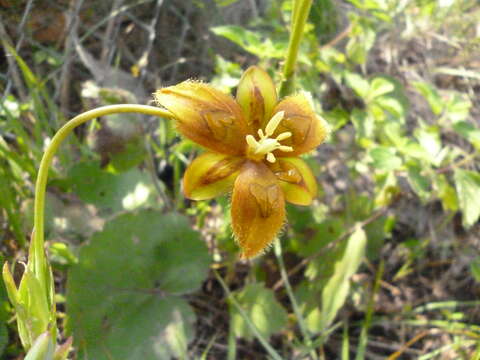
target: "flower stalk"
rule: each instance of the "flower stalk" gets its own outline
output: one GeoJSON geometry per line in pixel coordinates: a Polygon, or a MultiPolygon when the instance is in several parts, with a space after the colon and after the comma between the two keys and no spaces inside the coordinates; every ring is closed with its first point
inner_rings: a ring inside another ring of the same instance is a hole
{"type": "Polygon", "coordinates": [[[90,120],[103,116],[120,113],[138,113],[166,118],[173,116],[166,110],[151,106],[130,104],[121,104],[100,107],[83,113],[70,120],[54,135],[41,160],[36,181],[34,211],[34,229],[32,236],[28,261],[18,290],[6,262],[3,268],[3,275],[8,295],[16,310],[20,338],[25,349],[29,350],[35,343],[36,339],[48,332],[50,338],[55,340],[57,331],[56,324],[56,314],[54,296],[54,285],[51,268],[46,258],[44,246],[44,220],[46,189],[49,169],[54,156],[64,139],[78,126],[90,120]]]}
{"type": "Polygon", "coordinates": [[[295,0],[291,20],[291,30],[289,44],[283,69],[283,81],[279,93],[282,98],[295,92],[295,71],[299,48],[304,32],[304,28],[308,18],[313,0],[295,0]]]}

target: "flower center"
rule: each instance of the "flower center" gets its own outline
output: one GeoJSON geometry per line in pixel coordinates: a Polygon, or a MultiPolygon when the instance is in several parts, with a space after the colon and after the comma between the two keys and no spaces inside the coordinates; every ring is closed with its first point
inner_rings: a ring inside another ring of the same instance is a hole
{"type": "Polygon", "coordinates": [[[280,111],[273,116],[268,122],[265,128],[265,132],[261,129],[258,130],[259,139],[257,141],[253,135],[246,135],[246,141],[248,146],[247,151],[247,157],[258,162],[266,156],[266,160],[273,164],[276,160],[273,151],[278,150],[285,152],[289,152],[293,151],[293,147],[282,145],[279,142],[292,136],[292,132],[284,132],[273,138],[271,137],[284,117],[284,111],[280,111]]]}

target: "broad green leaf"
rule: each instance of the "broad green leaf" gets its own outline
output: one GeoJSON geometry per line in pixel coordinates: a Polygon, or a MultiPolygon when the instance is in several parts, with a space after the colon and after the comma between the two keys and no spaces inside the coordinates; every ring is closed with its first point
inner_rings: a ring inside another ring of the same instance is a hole
{"type": "Polygon", "coordinates": [[[334,36],[337,30],[338,16],[338,12],[337,8],[332,0],[325,1],[313,1],[311,7],[309,15],[309,21],[313,27],[314,32],[320,44],[324,44],[331,40],[334,36]]]}
{"type": "Polygon", "coordinates": [[[145,173],[135,168],[123,173],[115,174],[101,169],[98,163],[93,162],[89,163],[78,163],[69,170],[69,179],[72,185],[74,191],[83,201],[93,204],[105,212],[112,213],[124,210],[132,210],[145,205],[149,204],[153,205],[153,190],[150,177],[145,173]]]}
{"type": "Polygon", "coordinates": [[[214,87],[220,90],[229,93],[233,87],[234,88],[237,86],[242,75],[242,69],[239,64],[225,59],[218,54],[215,58],[215,76],[211,79],[210,84],[214,87]]]}
{"type": "Polygon", "coordinates": [[[308,229],[305,225],[303,231],[308,230],[308,239],[305,239],[300,245],[298,251],[299,255],[306,257],[318,251],[340,236],[344,229],[344,222],[340,219],[335,218],[331,217],[331,218],[325,220],[320,223],[314,223],[314,225],[307,225],[312,229],[308,229]]]}
{"type": "Polygon", "coordinates": [[[384,110],[385,110],[393,116],[395,117],[395,120],[399,121],[404,124],[404,118],[406,115],[408,107],[408,102],[404,101],[396,95],[383,95],[385,96],[378,97],[372,102],[384,110]]]}
{"type": "Polygon", "coordinates": [[[375,194],[375,206],[385,206],[390,204],[391,202],[400,191],[398,184],[397,178],[393,172],[388,172],[376,176],[375,179],[376,183],[375,194]]]}
{"type": "MultiPolygon", "coordinates": [[[[287,323],[287,314],[283,307],[278,303],[272,290],[266,288],[260,283],[254,283],[245,286],[242,290],[234,293],[235,298],[245,311],[255,326],[264,337],[268,338],[273,334],[278,332],[284,329],[287,323]]],[[[233,331],[237,337],[243,337],[249,339],[253,336],[247,324],[234,306],[230,305],[230,311],[233,331]]]]}
{"type": "Polygon", "coordinates": [[[371,83],[371,88],[378,88],[375,92],[379,93],[383,92],[382,96],[378,94],[372,102],[384,110],[394,117],[389,119],[402,124],[409,108],[409,100],[406,95],[404,86],[399,80],[391,76],[385,75],[379,75],[374,78],[371,83]],[[388,93],[387,90],[391,87],[393,87],[388,93]]]}
{"type": "Polygon", "coordinates": [[[412,82],[413,85],[418,91],[428,102],[432,111],[436,115],[440,115],[444,108],[444,101],[441,97],[436,88],[429,84],[424,82],[412,82]]]}
{"type": "Polygon", "coordinates": [[[189,221],[180,214],[164,214],[158,211],[145,210],[137,213],[121,215],[107,223],[103,231],[94,234],[89,244],[80,249],[79,262],[70,268],[67,286],[67,313],[69,317],[69,327],[73,334],[75,345],[79,350],[79,359],[146,359],[169,359],[173,357],[183,357],[193,336],[194,312],[180,295],[196,291],[206,277],[210,261],[210,256],[198,233],[190,229],[189,221]]]}
{"type": "Polygon", "coordinates": [[[446,178],[444,174],[438,174],[435,178],[435,184],[437,195],[440,199],[442,203],[444,210],[457,211],[458,209],[458,202],[457,195],[454,188],[449,183],[446,178]]]}
{"type": "Polygon", "coordinates": [[[368,81],[361,76],[355,73],[347,72],[346,72],[344,76],[347,84],[351,89],[353,89],[356,94],[363,99],[367,97],[367,96],[370,91],[370,85],[368,81]]]}
{"type": "Polygon", "coordinates": [[[145,158],[146,154],[146,150],[143,138],[138,138],[125,143],[124,147],[121,151],[110,156],[110,161],[109,166],[116,172],[122,172],[132,168],[142,163],[145,158]]]}
{"type": "Polygon", "coordinates": [[[429,160],[434,166],[439,166],[443,159],[446,155],[446,150],[442,149],[442,144],[440,136],[440,129],[435,126],[424,126],[426,127],[417,128],[415,132],[415,136],[418,140],[420,144],[424,149],[429,156],[429,160]]]}
{"type": "Polygon", "coordinates": [[[222,26],[218,26],[211,29],[216,35],[224,37],[238,45],[248,52],[258,56],[260,58],[282,58],[286,49],[286,45],[278,41],[274,43],[269,39],[262,36],[257,32],[250,31],[240,26],[234,25],[226,25],[222,26]]]}
{"type": "Polygon", "coordinates": [[[431,194],[431,190],[430,186],[431,182],[429,178],[422,173],[422,168],[417,164],[412,163],[407,166],[408,170],[408,180],[413,190],[419,197],[424,202],[428,200],[431,194]]]}
{"type": "Polygon", "coordinates": [[[463,226],[467,228],[471,227],[478,219],[480,215],[480,174],[477,172],[459,169],[454,171],[454,178],[459,204],[462,214],[463,226]]]}
{"type": "Polygon", "coordinates": [[[472,107],[472,103],[468,98],[466,94],[462,94],[454,93],[451,97],[447,103],[446,108],[446,115],[450,120],[450,121],[454,123],[465,120],[468,116],[470,112],[470,108],[472,107]]]}
{"type": "Polygon", "coordinates": [[[344,304],[348,295],[350,287],[350,277],[355,274],[359,267],[364,256],[367,242],[366,234],[361,227],[357,227],[354,233],[350,236],[342,258],[336,263],[334,273],[332,277],[328,281],[322,292],[321,319],[321,328],[325,330],[332,322],[335,318],[338,311],[344,304]]]}
{"type": "Polygon", "coordinates": [[[337,107],[331,111],[325,112],[322,115],[328,123],[331,128],[331,131],[334,132],[339,129],[341,128],[349,122],[350,118],[350,114],[345,110],[339,107],[337,107]]]}
{"type": "Polygon", "coordinates": [[[397,169],[402,166],[402,159],[396,155],[396,152],[394,148],[387,147],[383,146],[379,146],[370,150],[369,154],[373,161],[373,165],[376,170],[385,171],[392,171],[397,169]]]}
{"type": "Polygon", "coordinates": [[[472,123],[465,121],[458,121],[460,122],[456,122],[453,126],[454,131],[466,139],[474,146],[477,151],[480,151],[480,130],[477,126],[476,128],[472,123]]]}
{"type": "Polygon", "coordinates": [[[351,119],[356,131],[356,138],[359,142],[361,146],[367,148],[373,145],[373,141],[374,131],[375,125],[373,117],[365,111],[355,108],[351,114],[351,119]]]}
{"type": "Polygon", "coordinates": [[[380,77],[376,77],[371,81],[369,91],[367,95],[367,96],[370,100],[389,93],[393,91],[395,89],[395,85],[391,82],[385,78],[380,77]]]}

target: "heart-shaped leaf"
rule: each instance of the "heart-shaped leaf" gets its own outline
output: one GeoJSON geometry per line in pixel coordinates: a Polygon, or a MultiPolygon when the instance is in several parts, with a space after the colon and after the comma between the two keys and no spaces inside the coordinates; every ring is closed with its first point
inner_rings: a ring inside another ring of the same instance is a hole
{"type": "Polygon", "coordinates": [[[124,214],[107,223],[103,231],[95,234],[88,245],[81,249],[78,263],[71,267],[67,287],[67,312],[69,316],[69,323],[79,355],[79,359],[167,359],[184,355],[193,334],[194,313],[186,301],[178,296],[196,290],[205,278],[208,270],[210,258],[205,245],[195,231],[191,230],[186,218],[178,214],[163,214],[157,211],[146,210],[133,214],[124,214]]]}

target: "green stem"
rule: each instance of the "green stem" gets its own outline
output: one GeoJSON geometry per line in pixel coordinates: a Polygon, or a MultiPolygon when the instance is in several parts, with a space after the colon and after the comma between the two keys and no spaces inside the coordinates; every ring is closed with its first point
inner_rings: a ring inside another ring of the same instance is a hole
{"type": "Polygon", "coordinates": [[[305,322],[290,284],[288,277],[283,259],[282,252],[281,242],[277,239],[274,244],[274,251],[278,261],[281,275],[283,281],[294,312],[298,322],[299,327],[305,342],[306,347],[310,349],[310,356],[312,360],[318,359],[317,355],[312,345],[312,341],[309,335],[305,322]]]}
{"type": "Polygon", "coordinates": [[[252,321],[249,316],[235,298],[221,277],[216,270],[213,270],[215,276],[219,282],[226,294],[229,301],[231,302],[252,332],[257,339],[268,353],[272,359],[277,360],[282,360],[282,358],[270,344],[260,332],[256,326],[252,321]]]}
{"type": "MultiPolygon", "coordinates": [[[[41,161],[36,182],[34,210],[34,232],[29,257],[29,266],[38,279],[45,294],[53,294],[53,283],[48,274],[49,268],[46,261],[44,249],[44,214],[46,190],[49,168],[57,150],[65,138],[78,126],[90,120],[103,116],[118,113],[139,113],[167,118],[173,116],[169,112],[160,108],[151,106],[130,104],[121,104],[115,105],[105,106],[85,112],[75,117],[66,123],[55,135],[52,139],[43,156],[41,161]]],[[[48,299],[49,303],[53,299],[48,299]]]]}
{"type": "Polygon", "coordinates": [[[295,0],[294,6],[292,14],[291,29],[289,44],[283,70],[283,77],[284,79],[280,91],[280,96],[283,97],[289,95],[294,92],[295,70],[300,43],[303,36],[304,29],[310,10],[313,0],[295,0]]]}

